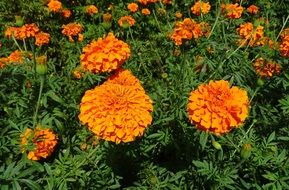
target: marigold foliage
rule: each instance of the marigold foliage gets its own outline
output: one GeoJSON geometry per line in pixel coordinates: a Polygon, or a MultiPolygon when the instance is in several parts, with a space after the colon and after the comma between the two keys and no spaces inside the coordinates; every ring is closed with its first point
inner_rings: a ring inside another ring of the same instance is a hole
{"type": "Polygon", "coordinates": [[[229,81],[221,80],[219,81],[210,81],[209,84],[202,84],[195,90],[191,92],[189,98],[189,102],[187,108],[189,119],[197,128],[204,131],[211,132],[217,135],[221,135],[230,131],[234,128],[239,127],[245,120],[249,113],[249,101],[248,96],[246,91],[234,86],[230,87],[229,81]]]}
{"type": "Polygon", "coordinates": [[[108,141],[112,141],[117,143],[134,141],[136,137],[142,136],[146,127],[152,122],[152,118],[151,113],[153,109],[152,102],[151,100],[144,90],[140,88],[140,84],[133,85],[138,81],[129,71],[119,71],[116,75],[112,77],[102,85],[98,86],[91,90],[86,91],[81,101],[79,118],[82,123],[87,125],[90,130],[100,138],[108,141]]]}
{"type": "Polygon", "coordinates": [[[102,38],[97,39],[99,40],[94,40],[89,44],[83,48],[82,54],[80,57],[80,61],[82,66],[84,70],[87,70],[94,73],[107,72],[109,72],[118,68],[129,58],[131,53],[129,45],[122,41],[116,38],[113,33],[109,33],[106,37],[102,38]]]}

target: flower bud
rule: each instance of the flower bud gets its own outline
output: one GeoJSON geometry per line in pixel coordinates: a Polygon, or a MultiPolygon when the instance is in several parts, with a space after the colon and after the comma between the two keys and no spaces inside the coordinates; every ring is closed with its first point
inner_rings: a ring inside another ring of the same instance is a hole
{"type": "Polygon", "coordinates": [[[252,145],[250,144],[243,144],[241,152],[241,157],[245,159],[249,158],[251,154],[252,150],[252,145]]]}
{"type": "Polygon", "coordinates": [[[222,148],[221,144],[220,144],[216,141],[212,141],[212,144],[214,147],[215,148],[218,150],[221,150],[222,148]]]}
{"type": "Polygon", "coordinates": [[[23,18],[20,16],[15,16],[15,25],[19,27],[22,26],[23,26],[24,22],[23,18]]]}
{"type": "Polygon", "coordinates": [[[36,60],[36,72],[40,75],[45,75],[47,72],[47,63],[46,65],[47,61],[47,58],[44,54],[43,56],[37,57],[36,60]]]}

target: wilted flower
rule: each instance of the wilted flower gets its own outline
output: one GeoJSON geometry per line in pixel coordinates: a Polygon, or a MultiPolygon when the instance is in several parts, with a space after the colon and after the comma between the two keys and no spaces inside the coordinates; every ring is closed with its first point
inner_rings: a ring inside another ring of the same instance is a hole
{"type": "Polygon", "coordinates": [[[204,131],[208,131],[213,133],[217,135],[221,135],[228,132],[232,129],[240,126],[248,115],[249,109],[249,101],[248,96],[246,91],[234,86],[231,88],[228,81],[221,80],[219,81],[210,81],[209,84],[202,84],[195,90],[190,93],[189,101],[187,109],[190,121],[199,129],[204,131]]]}

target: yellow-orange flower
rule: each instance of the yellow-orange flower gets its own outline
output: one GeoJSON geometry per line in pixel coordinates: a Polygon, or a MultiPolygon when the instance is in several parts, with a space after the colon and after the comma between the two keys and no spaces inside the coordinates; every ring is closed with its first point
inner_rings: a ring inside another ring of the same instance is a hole
{"type": "Polygon", "coordinates": [[[177,22],[174,29],[172,36],[171,34],[171,38],[175,43],[177,45],[181,45],[184,39],[189,40],[193,38],[196,39],[200,38],[203,34],[201,25],[192,19],[188,18],[185,18],[184,21],[180,22],[177,22]]]}
{"type": "Polygon", "coordinates": [[[199,129],[205,131],[211,132],[217,135],[221,135],[228,132],[232,129],[240,126],[248,115],[249,111],[249,101],[248,96],[246,91],[234,86],[230,87],[229,81],[219,80],[221,81],[210,81],[209,84],[202,84],[195,90],[190,93],[189,101],[187,109],[190,121],[199,129]]]}
{"type": "Polygon", "coordinates": [[[63,25],[62,28],[62,34],[66,35],[69,39],[69,41],[73,42],[74,41],[73,37],[79,37],[80,34],[83,30],[83,28],[81,24],[77,23],[70,23],[66,25],[63,25]]]}
{"type": "Polygon", "coordinates": [[[135,24],[135,19],[129,15],[130,16],[125,16],[121,17],[118,21],[119,26],[124,27],[130,26],[134,26],[135,24]]]}
{"type": "Polygon", "coordinates": [[[260,75],[261,78],[267,77],[269,78],[280,73],[281,72],[281,68],[280,64],[272,62],[267,61],[262,58],[257,58],[254,63],[254,68],[257,74],[260,75]]]}
{"type": "Polygon", "coordinates": [[[263,31],[264,27],[260,25],[258,26],[254,29],[254,25],[252,23],[248,22],[247,23],[241,24],[237,30],[237,31],[242,39],[240,42],[241,44],[246,45],[247,43],[251,46],[256,46],[264,44],[262,45],[264,45],[265,41],[261,41],[261,40],[263,37],[264,32],[263,31]]]}
{"type": "Polygon", "coordinates": [[[36,46],[40,46],[48,44],[50,41],[50,34],[48,33],[42,32],[40,32],[36,34],[35,37],[35,44],[36,46]]]}
{"type": "Polygon", "coordinates": [[[9,59],[5,57],[1,57],[0,60],[0,69],[5,67],[6,63],[10,62],[9,61],[9,59]]]}
{"type": "Polygon", "coordinates": [[[143,5],[146,5],[151,3],[155,3],[159,0],[138,0],[139,3],[143,5]]]}
{"type": "Polygon", "coordinates": [[[150,10],[146,8],[145,8],[141,10],[142,14],[147,16],[151,14],[150,10]]]}
{"type": "Polygon", "coordinates": [[[98,13],[98,8],[94,5],[90,5],[86,6],[86,13],[91,16],[94,14],[98,13]]]}
{"type": "Polygon", "coordinates": [[[234,4],[222,4],[221,7],[222,13],[225,14],[226,19],[227,18],[236,19],[241,17],[243,11],[243,7],[236,3],[234,4]]]}
{"type": "Polygon", "coordinates": [[[83,48],[83,52],[81,56],[80,57],[80,61],[82,66],[84,70],[87,70],[94,73],[107,72],[109,72],[118,68],[129,58],[131,53],[129,45],[122,41],[116,38],[113,33],[109,33],[105,38],[100,38],[97,40],[92,41],[92,42],[85,47],[83,48]]]}
{"type": "Polygon", "coordinates": [[[152,121],[151,113],[153,109],[152,102],[148,95],[147,96],[143,88],[139,89],[140,84],[134,85],[136,79],[129,71],[119,71],[127,73],[123,75],[118,72],[118,76],[114,77],[114,76],[108,81],[101,85],[94,88],[94,89],[86,91],[86,92],[81,101],[79,118],[82,123],[87,125],[90,130],[98,137],[105,140],[118,143],[123,142],[130,142],[135,140],[135,138],[143,135],[144,131],[152,121]],[[127,77],[128,75],[132,75],[128,78],[120,79],[123,77],[127,77]]]}
{"type": "Polygon", "coordinates": [[[131,3],[127,5],[127,8],[131,11],[129,12],[133,12],[134,13],[138,11],[138,5],[135,3],[131,3]]]}
{"type": "Polygon", "coordinates": [[[289,57],[289,35],[285,36],[287,37],[284,37],[280,44],[280,45],[279,49],[282,56],[285,57],[289,57]]]}
{"type": "Polygon", "coordinates": [[[60,1],[56,0],[50,0],[50,1],[47,5],[50,12],[60,12],[62,8],[62,3],[60,1]]]}
{"type": "Polygon", "coordinates": [[[168,4],[166,5],[172,4],[172,0],[161,0],[163,4],[168,4]]]}
{"type": "Polygon", "coordinates": [[[34,23],[30,24],[26,24],[20,28],[20,34],[19,34],[21,37],[23,39],[31,37],[34,37],[40,30],[36,24],[34,23]]]}
{"type": "Polygon", "coordinates": [[[39,127],[38,127],[34,130],[27,128],[21,136],[21,143],[20,141],[21,149],[22,153],[28,153],[27,157],[31,160],[37,160],[44,159],[50,156],[53,152],[57,143],[57,137],[51,129],[43,129],[39,127]]]}
{"type": "Polygon", "coordinates": [[[22,39],[20,33],[20,27],[8,27],[4,32],[4,36],[7,38],[11,38],[13,36],[17,39],[22,39]]]}
{"type": "Polygon", "coordinates": [[[211,6],[209,2],[206,2],[208,3],[202,1],[202,0],[198,1],[191,7],[191,9],[192,13],[196,15],[206,14],[209,13],[209,12],[211,8],[211,6]]]}
{"type": "Polygon", "coordinates": [[[283,30],[280,35],[281,40],[285,40],[283,39],[288,38],[289,34],[289,28],[287,28],[283,30]]]}
{"type": "Polygon", "coordinates": [[[65,18],[69,18],[72,14],[71,10],[67,9],[63,9],[62,12],[62,16],[65,18]]]}
{"type": "Polygon", "coordinates": [[[183,17],[181,16],[183,16],[181,12],[177,11],[175,14],[176,18],[179,19],[183,17]]]}
{"type": "Polygon", "coordinates": [[[250,5],[247,9],[247,13],[248,12],[252,14],[257,14],[259,11],[259,7],[258,7],[254,5],[250,5]]]}
{"type": "Polygon", "coordinates": [[[23,63],[24,61],[24,57],[22,52],[18,50],[15,50],[15,51],[11,53],[8,57],[9,63],[23,63]]]}

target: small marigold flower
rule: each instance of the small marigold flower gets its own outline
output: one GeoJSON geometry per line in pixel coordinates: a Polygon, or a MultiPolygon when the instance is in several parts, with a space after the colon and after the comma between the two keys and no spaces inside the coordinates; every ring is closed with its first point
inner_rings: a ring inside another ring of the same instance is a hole
{"type": "Polygon", "coordinates": [[[50,12],[60,12],[62,8],[62,3],[60,1],[56,0],[50,0],[50,1],[47,5],[50,12]]]}
{"type": "Polygon", "coordinates": [[[83,48],[83,52],[81,56],[80,57],[80,61],[82,66],[84,70],[87,70],[94,73],[107,72],[109,72],[118,68],[130,57],[130,53],[131,53],[129,45],[122,41],[117,39],[114,35],[113,33],[109,33],[105,38],[99,38],[98,40],[94,40],[89,44],[85,47],[83,48]]]}
{"type": "Polygon", "coordinates": [[[209,12],[211,8],[211,6],[209,2],[206,2],[208,3],[202,1],[202,0],[198,1],[191,7],[191,12],[196,15],[206,14],[209,13],[209,12]]]}
{"type": "Polygon", "coordinates": [[[42,32],[40,32],[36,34],[35,37],[35,44],[36,46],[40,46],[48,44],[50,41],[50,34],[48,33],[42,32]]]}
{"type": "Polygon", "coordinates": [[[175,15],[177,19],[181,19],[183,15],[182,14],[181,12],[177,11],[175,14],[175,15]]]}
{"type": "Polygon", "coordinates": [[[269,78],[280,73],[281,72],[281,68],[280,64],[272,62],[267,61],[262,58],[257,58],[254,63],[254,68],[257,74],[262,78],[266,77],[269,78]]]}
{"type": "Polygon", "coordinates": [[[281,55],[281,56],[285,57],[289,57],[289,36],[286,37],[285,36],[280,44],[279,50],[281,55]]]}
{"type": "Polygon", "coordinates": [[[177,22],[174,29],[172,36],[171,34],[171,38],[175,43],[176,45],[180,45],[182,44],[182,40],[187,39],[185,40],[189,40],[193,38],[196,39],[200,38],[203,35],[201,25],[192,19],[188,18],[185,18],[184,21],[180,22],[177,22]]]}
{"type": "Polygon", "coordinates": [[[228,18],[235,19],[240,18],[243,11],[243,7],[236,3],[234,4],[222,4],[221,6],[221,10],[224,15],[225,13],[225,17],[228,18]]]}
{"type": "Polygon", "coordinates": [[[80,71],[78,70],[74,70],[72,73],[75,78],[77,79],[81,79],[82,77],[82,75],[80,71]]]}
{"type": "Polygon", "coordinates": [[[151,14],[150,10],[146,8],[145,8],[141,10],[142,14],[147,16],[151,14]]]}
{"type": "Polygon", "coordinates": [[[260,25],[255,28],[253,24],[249,22],[246,23],[242,24],[241,24],[237,30],[237,31],[242,39],[240,42],[245,45],[247,43],[251,46],[255,46],[262,45],[262,42],[260,41],[263,36],[264,32],[263,31],[264,27],[260,25]]]}
{"type": "Polygon", "coordinates": [[[85,7],[87,8],[85,10],[88,15],[92,16],[94,14],[98,13],[98,8],[94,5],[90,5],[85,7]]]}
{"type": "Polygon", "coordinates": [[[119,26],[123,27],[130,26],[134,26],[135,24],[135,19],[133,17],[129,16],[124,16],[122,17],[118,20],[118,22],[119,26]]]}
{"type": "Polygon", "coordinates": [[[70,23],[66,25],[63,25],[62,28],[62,34],[63,34],[68,37],[69,37],[69,41],[73,42],[74,41],[73,37],[79,37],[80,34],[83,30],[83,28],[81,24],[77,23],[70,23]]]}
{"type": "Polygon", "coordinates": [[[13,35],[16,39],[20,40],[21,39],[22,41],[22,38],[20,34],[20,27],[8,27],[4,32],[4,36],[7,38],[12,38],[13,35]]]}
{"type": "MultiPolygon", "coordinates": [[[[143,88],[139,89],[140,84],[135,86],[133,85],[137,79],[130,73],[122,74],[118,73],[118,76],[91,90],[86,91],[81,101],[79,118],[82,123],[88,126],[89,129],[99,138],[117,143],[124,142],[130,142],[135,140],[135,138],[143,135],[144,131],[152,121],[151,113],[153,109],[152,102],[148,95],[147,96],[143,88]],[[127,77],[127,75],[131,75],[129,78],[119,79],[123,77],[127,77]],[[116,83],[121,80],[120,84],[116,83]],[[131,78],[133,82],[130,82],[131,78]]],[[[123,73],[128,71],[119,71],[123,73]]]]}
{"type": "Polygon", "coordinates": [[[15,50],[15,51],[11,53],[8,57],[9,63],[23,63],[24,61],[24,53],[18,50],[15,50]]]}
{"type": "Polygon", "coordinates": [[[20,32],[19,36],[20,35],[22,39],[25,39],[30,37],[34,37],[40,30],[36,24],[32,23],[33,24],[26,24],[20,28],[20,32]]]}
{"type": "Polygon", "coordinates": [[[287,37],[288,39],[289,33],[289,28],[287,28],[283,30],[280,35],[281,40],[283,40],[287,37]]]}
{"type": "Polygon", "coordinates": [[[161,0],[162,3],[168,5],[172,4],[172,0],[161,0]]]}
{"type": "Polygon", "coordinates": [[[221,80],[219,81],[210,81],[209,84],[202,84],[195,90],[190,93],[189,101],[187,109],[190,121],[199,129],[204,131],[208,131],[213,133],[217,135],[221,135],[225,133],[228,133],[231,129],[239,127],[244,121],[248,115],[249,109],[249,101],[248,96],[246,91],[234,86],[231,88],[228,81],[221,80]]]}
{"type": "Polygon", "coordinates": [[[146,5],[151,3],[155,3],[159,0],[138,0],[139,3],[143,5],[146,5]]]}
{"type": "Polygon", "coordinates": [[[247,13],[248,12],[252,14],[257,14],[259,11],[259,7],[258,7],[254,5],[250,5],[247,9],[247,13]]]}
{"type": "Polygon", "coordinates": [[[130,11],[130,12],[134,13],[138,11],[138,5],[135,3],[131,3],[127,5],[127,7],[130,11]]]}
{"type": "Polygon", "coordinates": [[[9,59],[5,57],[0,57],[0,69],[5,67],[5,66],[9,61],[9,59]]]}
{"type": "Polygon", "coordinates": [[[54,132],[50,129],[43,129],[39,127],[38,127],[34,130],[27,128],[21,136],[20,135],[21,139],[20,145],[21,143],[21,149],[22,153],[28,153],[27,157],[31,160],[37,160],[44,159],[50,156],[53,152],[57,143],[57,137],[54,132]]]}
{"type": "Polygon", "coordinates": [[[71,10],[67,9],[63,9],[62,11],[62,15],[64,18],[68,18],[71,17],[72,13],[71,10]]]}

